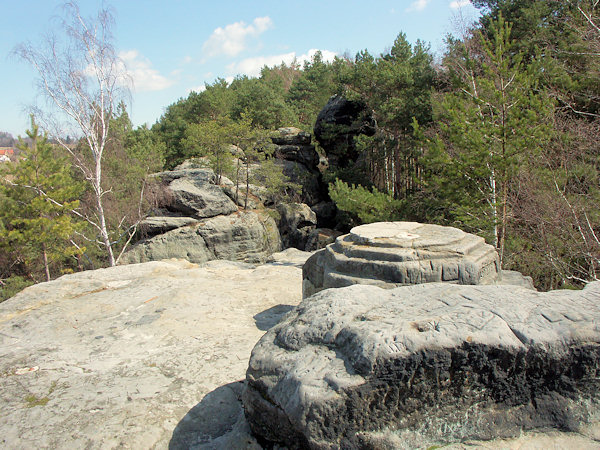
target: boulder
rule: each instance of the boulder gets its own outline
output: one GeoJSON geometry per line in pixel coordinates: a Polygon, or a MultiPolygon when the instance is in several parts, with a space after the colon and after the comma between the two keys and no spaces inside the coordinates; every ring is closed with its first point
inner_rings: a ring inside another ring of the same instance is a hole
{"type": "Polygon", "coordinates": [[[300,129],[295,127],[283,127],[278,129],[273,137],[271,138],[273,143],[277,145],[307,145],[311,144],[311,134],[300,129]]]}
{"type": "Polygon", "coordinates": [[[236,205],[223,191],[220,187],[213,184],[205,183],[201,184],[192,179],[182,178],[173,180],[168,186],[173,195],[173,199],[170,205],[167,206],[168,209],[185,215],[197,218],[204,218],[230,214],[238,210],[236,205]]]}
{"type": "Polygon", "coordinates": [[[209,250],[203,238],[199,235],[198,230],[202,225],[198,223],[197,224],[174,229],[172,230],[138,242],[126,252],[124,253],[119,262],[121,264],[134,264],[152,261],[158,261],[173,258],[185,259],[193,263],[201,264],[207,261],[215,259],[214,253],[209,250]]]}
{"type": "Polygon", "coordinates": [[[314,169],[318,168],[320,163],[320,157],[313,145],[277,145],[274,151],[274,155],[276,158],[299,162],[309,168],[314,169]]]}
{"type": "Polygon", "coordinates": [[[196,223],[199,220],[191,217],[173,216],[170,215],[166,216],[151,216],[141,221],[139,225],[140,231],[140,235],[144,238],[152,237],[172,230],[196,223]]]}
{"type": "Polygon", "coordinates": [[[182,258],[194,263],[203,263],[210,260],[219,259],[257,263],[263,262],[273,253],[280,250],[281,246],[279,234],[274,219],[267,214],[258,213],[250,211],[243,211],[238,213],[226,216],[219,216],[202,221],[192,225],[176,229],[139,242],[123,255],[121,259],[121,264],[129,264],[173,258],[182,258]]]}
{"type": "Polygon", "coordinates": [[[278,226],[284,248],[293,247],[301,250],[305,250],[308,242],[312,235],[316,227],[317,219],[315,214],[308,205],[301,203],[281,203],[277,205],[277,211],[279,214],[278,226]]]}
{"type": "Polygon", "coordinates": [[[542,293],[516,286],[482,286],[430,283],[386,290],[373,286],[358,285],[322,291],[305,300],[280,323],[268,331],[253,349],[247,373],[247,387],[243,399],[247,419],[253,432],[266,441],[293,449],[376,448],[424,448],[468,440],[518,436],[525,430],[553,429],[585,433],[599,433],[600,411],[600,282],[594,282],[581,291],[564,290],[542,293]]]}
{"type": "Polygon", "coordinates": [[[456,228],[410,222],[381,222],[354,227],[349,234],[337,238],[335,242],[312,256],[307,262],[303,270],[304,295],[308,296],[322,289],[347,286],[354,284],[369,284],[387,288],[404,285],[443,281],[464,284],[490,284],[498,282],[501,278],[499,259],[495,249],[486,243],[483,238],[464,232],[456,228]]]}
{"type": "Polygon", "coordinates": [[[343,167],[347,166],[351,161],[355,161],[358,155],[354,143],[354,137],[363,134],[370,136],[374,135],[376,130],[376,122],[362,102],[348,100],[341,96],[336,95],[332,97],[319,113],[315,122],[314,131],[315,138],[324,149],[331,164],[336,166],[343,167]]]}
{"type": "Polygon", "coordinates": [[[260,213],[252,211],[241,211],[238,213],[227,216],[219,216],[202,222],[198,229],[198,233],[203,239],[208,249],[214,254],[216,259],[220,259],[253,263],[263,263],[273,253],[281,250],[281,242],[278,230],[274,219],[266,213],[260,213]]]}

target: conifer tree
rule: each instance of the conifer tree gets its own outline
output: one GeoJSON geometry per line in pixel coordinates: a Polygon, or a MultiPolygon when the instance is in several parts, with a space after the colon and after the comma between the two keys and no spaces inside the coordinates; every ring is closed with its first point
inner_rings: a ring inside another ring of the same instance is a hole
{"type": "Polygon", "coordinates": [[[514,43],[511,39],[511,26],[501,16],[490,25],[490,40],[480,33],[481,51],[478,55],[463,54],[462,68],[477,66],[474,55],[483,62],[477,69],[456,71],[457,90],[444,96],[442,104],[443,114],[441,127],[446,139],[444,146],[439,140],[431,149],[430,168],[438,166],[438,175],[444,174],[445,191],[449,196],[453,218],[472,230],[481,232],[491,239],[503,258],[508,225],[511,216],[509,201],[512,184],[518,169],[534,156],[549,138],[550,130],[547,120],[552,110],[552,104],[548,97],[538,88],[535,62],[526,66],[523,62],[522,54],[514,51],[514,43]],[[447,152],[446,157],[439,152],[447,152]]]}
{"type": "Polygon", "coordinates": [[[42,266],[45,279],[50,280],[52,276],[51,269],[54,264],[61,266],[67,258],[82,252],[84,249],[73,244],[72,240],[76,231],[81,229],[83,223],[74,219],[72,212],[78,207],[79,199],[84,187],[71,176],[71,167],[66,158],[58,156],[44,134],[40,136],[38,127],[32,116],[31,129],[26,132],[31,142],[28,146],[21,138],[18,145],[22,159],[10,165],[2,176],[0,187],[2,205],[0,205],[0,218],[4,225],[0,232],[0,245],[16,259],[25,266],[29,276],[35,279],[36,267],[42,266]]]}

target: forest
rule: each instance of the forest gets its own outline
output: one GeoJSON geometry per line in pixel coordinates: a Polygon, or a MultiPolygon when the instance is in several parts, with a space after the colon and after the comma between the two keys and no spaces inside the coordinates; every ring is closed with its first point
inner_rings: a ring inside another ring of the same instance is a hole
{"type": "MultiPolygon", "coordinates": [[[[317,151],[329,157],[330,166],[323,176],[338,210],[337,229],[344,231],[357,224],[386,220],[407,220],[453,226],[483,236],[499,253],[503,267],[531,276],[537,289],[578,288],[600,277],[600,8],[594,0],[472,0],[482,13],[478,22],[447,38],[444,56],[435,59],[426,42],[409,43],[402,32],[383,54],[375,55],[366,50],[327,63],[318,52],[309,63],[264,67],[258,79],[240,75],[230,83],[221,78],[167,107],[163,116],[151,127],[134,128],[127,112],[126,96],[97,97],[78,110],[84,137],[76,140],[53,134],[49,118],[36,111],[25,136],[17,145],[23,158],[0,167],[0,302],[29,284],[52,279],[69,272],[116,265],[121,254],[134,242],[139,221],[165,199],[160,187],[150,175],[194,157],[209,157],[217,174],[229,175],[231,171],[221,149],[232,144],[248,151],[247,158],[259,158],[257,151],[271,131],[290,125],[312,133],[317,116],[334,94],[356,103],[375,125],[372,133],[356,135],[350,145],[317,151]]],[[[45,54],[24,46],[18,52],[25,61],[46,61],[45,54]]],[[[91,42],[107,51],[94,54],[110,58],[111,42],[91,42]]]]}

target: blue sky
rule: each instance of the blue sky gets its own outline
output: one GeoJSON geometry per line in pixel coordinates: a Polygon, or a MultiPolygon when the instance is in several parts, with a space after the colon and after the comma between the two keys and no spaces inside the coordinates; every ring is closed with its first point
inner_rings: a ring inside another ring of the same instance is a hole
{"type": "MultiPolygon", "coordinates": [[[[271,65],[308,58],[318,49],[328,58],[346,53],[352,55],[364,48],[377,55],[389,48],[398,34],[403,31],[413,44],[418,38],[429,43],[438,54],[442,51],[444,35],[457,31],[457,22],[471,21],[477,17],[477,12],[467,0],[307,0],[303,1],[267,0],[211,1],[199,0],[79,0],[79,6],[86,17],[93,14],[103,5],[112,7],[116,19],[114,27],[115,46],[134,80],[130,112],[135,125],[152,124],[159,119],[167,106],[220,77],[228,79],[240,73],[255,76],[263,65],[271,65]]],[[[24,135],[29,123],[27,107],[35,102],[34,72],[27,64],[11,56],[12,48],[23,42],[40,43],[44,32],[57,31],[63,0],[0,0],[2,23],[0,30],[0,131],[7,131],[15,135],[24,135]]]]}

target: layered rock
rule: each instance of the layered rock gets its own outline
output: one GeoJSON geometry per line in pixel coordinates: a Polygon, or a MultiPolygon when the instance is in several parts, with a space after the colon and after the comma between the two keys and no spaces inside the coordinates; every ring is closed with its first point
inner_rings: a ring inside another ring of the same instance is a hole
{"type": "Polygon", "coordinates": [[[272,142],[276,145],[274,155],[276,158],[299,162],[309,169],[316,169],[319,164],[319,155],[311,143],[311,134],[294,127],[285,127],[278,129],[274,137],[272,137],[272,142]]]}
{"type": "MultiPolygon", "coordinates": [[[[483,238],[464,232],[456,228],[410,222],[383,222],[354,227],[349,234],[338,237],[335,242],[315,254],[308,260],[303,269],[303,291],[305,297],[326,288],[349,286],[353,284],[367,284],[390,288],[398,286],[434,282],[446,282],[462,284],[493,284],[502,282],[502,274],[497,253],[493,247],[485,243],[483,238]]],[[[511,283],[527,284],[527,280],[518,274],[510,279],[511,283]]]]}
{"type": "Polygon", "coordinates": [[[597,431],[600,418],[600,284],[595,282],[582,291],[558,291],[543,293],[515,286],[470,286],[445,283],[431,283],[385,290],[377,287],[360,285],[322,291],[305,300],[279,324],[270,330],[254,348],[247,373],[248,386],[243,398],[247,419],[254,433],[271,442],[291,448],[421,448],[472,439],[518,436],[525,430],[552,428],[580,432],[597,431]]]}
{"type": "Polygon", "coordinates": [[[280,238],[274,219],[267,214],[263,214],[251,211],[242,211],[226,216],[218,216],[189,225],[175,229],[138,243],[122,257],[122,263],[129,264],[175,258],[185,259],[194,263],[203,263],[210,260],[219,259],[257,263],[265,262],[272,253],[281,250],[280,238]]]}
{"type": "Polygon", "coordinates": [[[308,242],[315,231],[317,222],[316,214],[306,204],[296,203],[282,203],[276,206],[279,214],[279,229],[282,240],[283,246],[287,248],[292,247],[301,250],[305,250],[308,242]]]}

